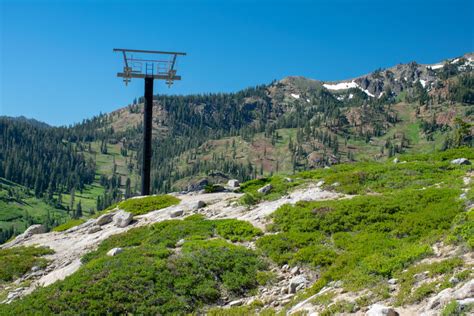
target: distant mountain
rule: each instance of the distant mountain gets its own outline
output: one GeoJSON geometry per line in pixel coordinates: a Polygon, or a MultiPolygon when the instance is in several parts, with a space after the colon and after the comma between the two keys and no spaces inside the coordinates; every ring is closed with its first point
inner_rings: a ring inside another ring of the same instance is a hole
{"type": "Polygon", "coordinates": [[[35,119],[29,118],[23,117],[25,116],[14,117],[4,116],[0,116],[0,119],[10,120],[20,122],[29,124],[35,127],[42,128],[44,128],[51,127],[51,126],[44,122],[39,121],[35,119]]]}

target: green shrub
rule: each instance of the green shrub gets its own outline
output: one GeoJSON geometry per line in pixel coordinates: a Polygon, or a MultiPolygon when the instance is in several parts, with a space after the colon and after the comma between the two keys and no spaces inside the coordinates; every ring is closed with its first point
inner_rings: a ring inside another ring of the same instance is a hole
{"type": "Polygon", "coordinates": [[[240,204],[244,205],[245,206],[251,206],[259,202],[261,198],[261,195],[259,194],[245,193],[239,200],[240,204]]]}
{"type": "Polygon", "coordinates": [[[149,196],[141,198],[135,198],[129,199],[118,204],[119,208],[131,213],[134,215],[140,215],[145,214],[151,211],[162,209],[170,206],[179,204],[180,200],[174,196],[166,195],[160,195],[156,196],[149,196]]]}
{"type": "Polygon", "coordinates": [[[276,274],[273,272],[262,271],[258,271],[256,275],[256,279],[258,284],[262,286],[274,283],[276,280],[276,274]]]}
{"type": "Polygon", "coordinates": [[[300,263],[323,269],[322,280],[343,280],[347,289],[356,290],[376,285],[384,279],[389,278],[417,260],[432,253],[429,241],[440,237],[443,231],[449,230],[452,221],[463,209],[463,205],[457,198],[459,190],[443,188],[430,188],[425,190],[401,190],[381,195],[358,196],[351,199],[315,202],[301,202],[294,205],[284,205],[272,214],[273,222],[271,229],[278,234],[264,236],[257,240],[257,246],[267,255],[278,264],[288,263],[293,264],[300,263]]]}
{"type": "Polygon", "coordinates": [[[45,255],[54,253],[54,251],[49,248],[41,247],[13,247],[15,248],[0,249],[0,281],[8,282],[20,277],[30,270],[34,266],[38,266],[42,268],[47,265],[48,260],[41,257],[45,255]]]}
{"type": "Polygon", "coordinates": [[[336,314],[347,313],[352,313],[356,311],[356,304],[352,302],[344,301],[346,300],[340,300],[342,301],[338,301],[324,310],[319,314],[322,316],[331,316],[336,314]]]}
{"type": "Polygon", "coordinates": [[[204,187],[204,192],[207,193],[213,193],[220,192],[224,191],[224,187],[220,185],[213,184],[209,184],[204,187]]]}
{"type": "Polygon", "coordinates": [[[215,223],[217,233],[224,238],[232,241],[233,242],[239,241],[240,242],[244,241],[248,241],[258,236],[262,235],[262,231],[251,224],[249,222],[232,219],[225,219],[223,220],[216,220],[215,223]]]}
{"type": "Polygon", "coordinates": [[[427,276],[431,278],[445,274],[447,279],[455,269],[463,265],[463,260],[460,258],[453,258],[451,259],[447,259],[442,261],[429,264],[421,264],[410,267],[404,272],[400,272],[396,275],[399,279],[400,289],[395,299],[395,305],[403,305],[409,303],[413,303],[421,300],[428,295],[434,292],[436,286],[442,284],[443,280],[435,282],[425,283],[415,289],[416,278],[416,274],[423,273],[427,270],[430,274],[427,276]]]}
{"type": "Polygon", "coordinates": [[[213,316],[269,316],[273,316],[277,315],[276,311],[273,308],[259,309],[262,306],[241,306],[229,308],[212,308],[206,311],[204,315],[213,316]]]}
{"type": "Polygon", "coordinates": [[[60,225],[53,228],[52,231],[59,232],[65,231],[73,227],[75,227],[79,225],[84,223],[86,221],[83,219],[71,219],[66,222],[60,225]]]}
{"type": "Polygon", "coordinates": [[[470,167],[453,165],[448,160],[444,161],[417,161],[413,160],[402,164],[402,163],[395,164],[391,162],[379,163],[381,162],[362,162],[347,164],[343,164],[334,166],[329,169],[318,169],[310,171],[301,172],[298,176],[308,179],[324,179],[326,188],[330,188],[346,194],[363,194],[375,192],[391,192],[395,190],[406,189],[420,189],[438,184],[442,187],[449,188],[460,188],[462,185],[462,177],[470,167]],[[332,187],[331,185],[337,182],[340,186],[332,187]]]}
{"type": "Polygon", "coordinates": [[[452,300],[444,307],[441,313],[442,316],[456,316],[461,315],[461,310],[459,305],[456,300],[452,300]]]}
{"type": "Polygon", "coordinates": [[[458,244],[462,242],[466,243],[470,249],[474,249],[474,210],[471,209],[469,212],[461,213],[455,218],[451,232],[447,237],[447,241],[453,243],[458,244]]]}
{"type": "MultiPolygon", "coordinates": [[[[221,298],[222,290],[231,296],[241,296],[254,291],[258,285],[258,275],[267,270],[266,262],[252,250],[228,242],[215,236],[218,224],[201,216],[191,216],[182,220],[172,220],[161,222],[151,226],[136,228],[121,234],[112,236],[100,244],[97,250],[85,256],[82,267],[75,273],[64,280],[47,287],[38,289],[30,295],[8,305],[0,305],[0,314],[5,315],[32,314],[59,314],[66,315],[89,314],[136,314],[143,315],[186,314],[199,311],[205,305],[217,303],[221,298]],[[120,247],[125,250],[117,256],[109,257],[105,253],[113,247],[120,247]],[[181,239],[186,240],[179,252],[174,250],[175,244],[181,239]]],[[[244,227],[249,223],[242,222],[244,227]]],[[[235,227],[241,226],[236,222],[235,227]]]]}

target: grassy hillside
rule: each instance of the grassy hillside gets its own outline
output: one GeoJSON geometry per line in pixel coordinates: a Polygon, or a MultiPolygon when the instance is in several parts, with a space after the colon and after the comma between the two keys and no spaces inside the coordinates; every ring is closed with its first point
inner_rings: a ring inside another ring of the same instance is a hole
{"type": "Polygon", "coordinates": [[[22,232],[30,225],[38,223],[48,223],[53,226],[69,217],[65,209],[58,208],[47,203],[41,199],[35,198],[31,191],[24,187],[2,178],[0,178],[0,231],[4,232],[0,237],[4,237],[0,242],[1,244],[13,234],[15,235],[22,232]]]}
{"type": "MultiPolygon", "coordinates": [[[[296,144],[299,128],[276,129],[273,135],[278,135],[277,137],[265,136],[265,133],[256,133],[251,140],[239,136],[222,138],[217,140],[209,140],[197,148],[185,152],[175,159],[176,172],[185,172],[204,162],[212,163],[221,162],[231,162],[244,165],[250,164],[254,169],[254,177],[267,176],[278,173],[293,174],[299,170],[318,167],[316,160],[329,155],[333,155],[333,151],[318,140],[312,138],[301,141],[301,145],[306,154],[301,157],[295,162],[294,152],[290,151],[290,143],[296,144]]],[[[338,143],[338,154],[336,155],[341,162],[360,161],[386,160],[394,155],[387,147],[387,142],[399,146],[402,153],[433,153],[440,150],[450,133],[440,131],[430,134],[424,132],[421,127],[424,119],[417,114],[420,105],[401,102],[391,106],[398,119],[398,123],[388,129],[383,135],[370,137],[370,141],[365,137],[341,133],[333,133],[329,130],[329,134],[336,138],[338,143]]],[[[174,186],[175,191],[186,187],[191,178],[187,177],[177,181],[174,186]]],[[[450,106],[452,113],[464,113],[467,108],[460,104],[450,106]]],[[[207,176],[204,172],[193,176],[197,178],[207,176]]]]}
{"type": "MultiPolygon", "coordinates": [[[[472,250],[474,246],[474,210],[466,208],[473,200],[472,166],[453,165],[449,161],[462,156],[474,161],[474,151],[469,147],[437,153],[399,156],[400,162],[359,162],[299,173],[293,176],[294,182],[285,182],[278,176],[242,184],[242,189],[249,194],[265,183],[274,183],[273,198],[302,183],[323,181],[326,189],[356,195],[352,198],[330,201],[300,202],[295,205],[284,205],[271,215],[272,221],[265,234],[248,223],[235,220],[210,220],[194,215],[182,221],[176,220],[165,221],[149,227],[138,228],[104,241],[97,250],[86,255],[83,259],[84,264],[77,273],[48,287],[39,289],[32,294],[9,305],[0,305],[0,313],[11,315],[26,311],[31,312],[73,314],[78,312],[129,313],[187,313],[207,310],[208,306],[221,302],[223,297],[233,299],[253,295],[269,278],[264,276],[270,264],[303,266],[317,272],[319,277],[312,287],[293,298],[287,307],[317,292],[332,281],[341,281],[346,292],[363,292],[356,301],[344,301],[330,305],[335,294],[329,295],[313,302],[321,305],[323,316],[341,312],[352,312],[378,301],[388,299],[397,307],[417,302],[452,285],[447,280],[453,276],[463,281],[472,277],[472,267],[459,256],[472,250]],[[419,264],[422,259],[432,256],[434,243],[457,246],[458,257],[419,264]],[[431,281],[427,283],[414,283],[414,275],[425,270],[431,281]],[[387,281],[392,278],[400,279],[399,291],[392,296],[387,281]],[[104,254],[113,247],[122,247],[125,251],[114,258],[104,254]],[[244,247],[240,241],[255,241],[256,250],[244,247]],[[465,181],[463,177],[471,177],[471,182],[465,181]],[[460,197],[467,189],[468,195],[460,197]]],[[[263,303],[223,310],[213,308],[210,313],[245,315],[262,312],[263,303]]],[[[266,309],[265,313],[274,314],[273,309],[266,309]]]]}

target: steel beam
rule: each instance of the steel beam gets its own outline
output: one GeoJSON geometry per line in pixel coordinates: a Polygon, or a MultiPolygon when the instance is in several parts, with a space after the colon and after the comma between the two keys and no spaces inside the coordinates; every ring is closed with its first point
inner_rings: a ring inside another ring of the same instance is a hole
{"type": "Polygon", "coordinates": [[[123,73],[117,73],[117,77],[132,78],[138,78],[142,79],[149,78],[165,80],[170,80],[168,79],[177,80],[181,80],[181,76],[177,76],[177,75],[171,77],[168,75],[153,75],[140,74],[136,74],[132,73],[130,76],[126,75],[123,73]]]}
{"type": "Polygon", "coordinates": [[[153,103],[153,85],[154,79],[148,76],[145,80],[145,89],[144,120],[144,127],[143,150],[143,157],[142,176],[141,178],[142,182],[141,195],[150,195],[151,164],[152,152],[152,125],[153,103]]]}
{"type": "Polygon", "coordinates": [[[145,53],[164,54],[170,54],[186,56],[186,53],[180,52],[174,52],[160,51],[142,50],[128,49],[114,48],[113,51],[115,52],[119,51],[124,52],[130,52],[141,53],[145,53]]]}

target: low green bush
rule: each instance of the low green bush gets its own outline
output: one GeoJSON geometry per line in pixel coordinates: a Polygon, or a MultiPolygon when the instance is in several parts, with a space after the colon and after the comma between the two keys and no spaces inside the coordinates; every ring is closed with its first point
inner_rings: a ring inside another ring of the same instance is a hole
{"type": "Polygon", "coordinates": [[[444,288],[450,286],[447,280],[451,276],[453,271],[463,265],[463,260],[460,258],[453,258],[429,264],[421,264],[410,267],[405,271],[397,273],[396,276],[399,279],[400,289],[395,298],[395,305],[402,305],[418,302],[435,291],[437,287],[444,288]],[[428,274],[426,277],[432,278],[438,276],[445,275],[445,280],[440,280],[433,282],[424,283],[418,287],[414,287],[417,280],[416,275],[424,272],[428,270],[428,274]],[[447,286],[441,286],[446,281],[447,286]]]}
{"type": "Polygon", "coordinates": [[[425,190],[401,190],[381,195],[371,195],[359,196],[349,199],[314,202],[300,202],[295,205],[284,205],[272,214],[273,223],[269,228],[277,234],[262,236],[256,243],[259,249],[277,263],[306,264],[322,270],[322,281],[343,280],[346,288],[350,290],[359,290],[391,277],[417,260],[432,253],[430,243],[439,238],[450,229],[453,219],[463,211],[463,203],[457,198],[460,190],[444,188],[429,188],[425,190]]]}
{"type": "Polygon", "coordinates": [[[320,313],[321,316],[330,316],[338,314],[347,313],[352,313],[356,311],[356,304],[352,302],[344,301],[346,300],[341,300],[331,305],[320,313]]]}
{"type": "Polygon", "coordinates": [[[350,163],[332,166],[330,169],[318,169],[300,172],[297,176],[304,179],[316,179],[325,181],[324,187],[348,194],[363,194],[376,192],[380,193],[403,189],[420,189],[431,186],[436,185],[447,188],[460,188],[462,185],[462,177],[467,171],[471,169],[471,166],[464,166],[454,165],[449,162],[453,159],[463,157],[470,159],[474,159],[474,150],[471,148],[460,148],[446,151],[427,154],[411,155],[407,155],[401,156],[399,160],[405,163],[393,163],[392,161],[380,162],[370,162],[366,161],[354,163],[350,163]],[[338,182],[338,186],[332,185],[338,182]]]}
{"type": "Polygon", "coordinates": [[[30,270],[33,266],[44,267],[47,265],[47,259],[41,257],[45,255],[54,253],[54,251],[49,248],[41,247],[13,247],[15,248],[0,249],[0,282],[8,282],[20,277],[30,270]]]}
{"type": "MultiPolygon", "coordinates": [[[[186,314],[196,312],[205,306],[221,300],[222,290],[231,297],[246,295],[254,292],[258,284],[258,275],[267,270],[267,264],[255,251],[230,243],[216,235],[218,225],[240,227],[245,227],[250,224],[233,220],[237,223],[207,220],[200,216],[196,215],[180,220],[169,220],[145,227],[135,228],[121,234],[112,236],[100,244],[97,250],[83,257],[83,265],[78,271],[64,280],[47,287],[38,289],[30,295],[8,305],[0,305],[0,314],[5,315],[32,314],[57,314],[66,315],[89,314],[134,314],[145,315],[186,314]],[[106,252],[115,247],[124,248],[123,252],[113,257],[106,256],[106,252]],[[177,242],[182,239],[186,240],[179,251],[175,248],[177,242]]],[[[233,229],[229,236],[236,236],[233,229]]],[[[244,236],[249,236],[246,228],[244,236]]]]}
{"type": "Polygon", "coordinates": [[[474,211],[472,208],[470,211],[460,214],[455,218],[452,229],[450,233],[447,237],[447,242],[458,244],[462,242],[466,243],[470,249],[474,249],[474,211]]]}
{"type": "Polygon", "coordinates": [[[258,284],[262,286],[274,283],[276,281],[277,275],[273,272],[262,271],[258,271],[256,275],[256,279],[258,284]]]}
{"type": "Polygon", "coordinates": [[[459,305],[456,300],[453,300],[444,306],[444,307],[441,313],[441,316],[457,316],[461,315],[461,309],[459,305]]]}
{"type": "Polygon", "coordinates": [[[207,193],[213,193],[220,192],[224,191],[224,187],[220,185],[213,184],[209,184],[204,187],[204,192],[207,193]]]}
{"type": "Polygon", "coordinates": [[[118,204],[119,208],[131,213],[134,215],[140,215],[145,214],[151,211],[162,209],[170,206],[179,204],[180,200],[174,196],[168,195],[159,195],[155,196],[149,196],[141,198],[134,198],[126,200],[118,204]]]}
{"type": "Polygon", "coordinates": [[[258,236],[262,235],[262,231],[251,224],[249,222],[232,219],[225,219],[223,220],[216,220],[215,223],[217,233],[224,238],[232,241],[233,242],[237,242],[248,241],[258,236]]]}

